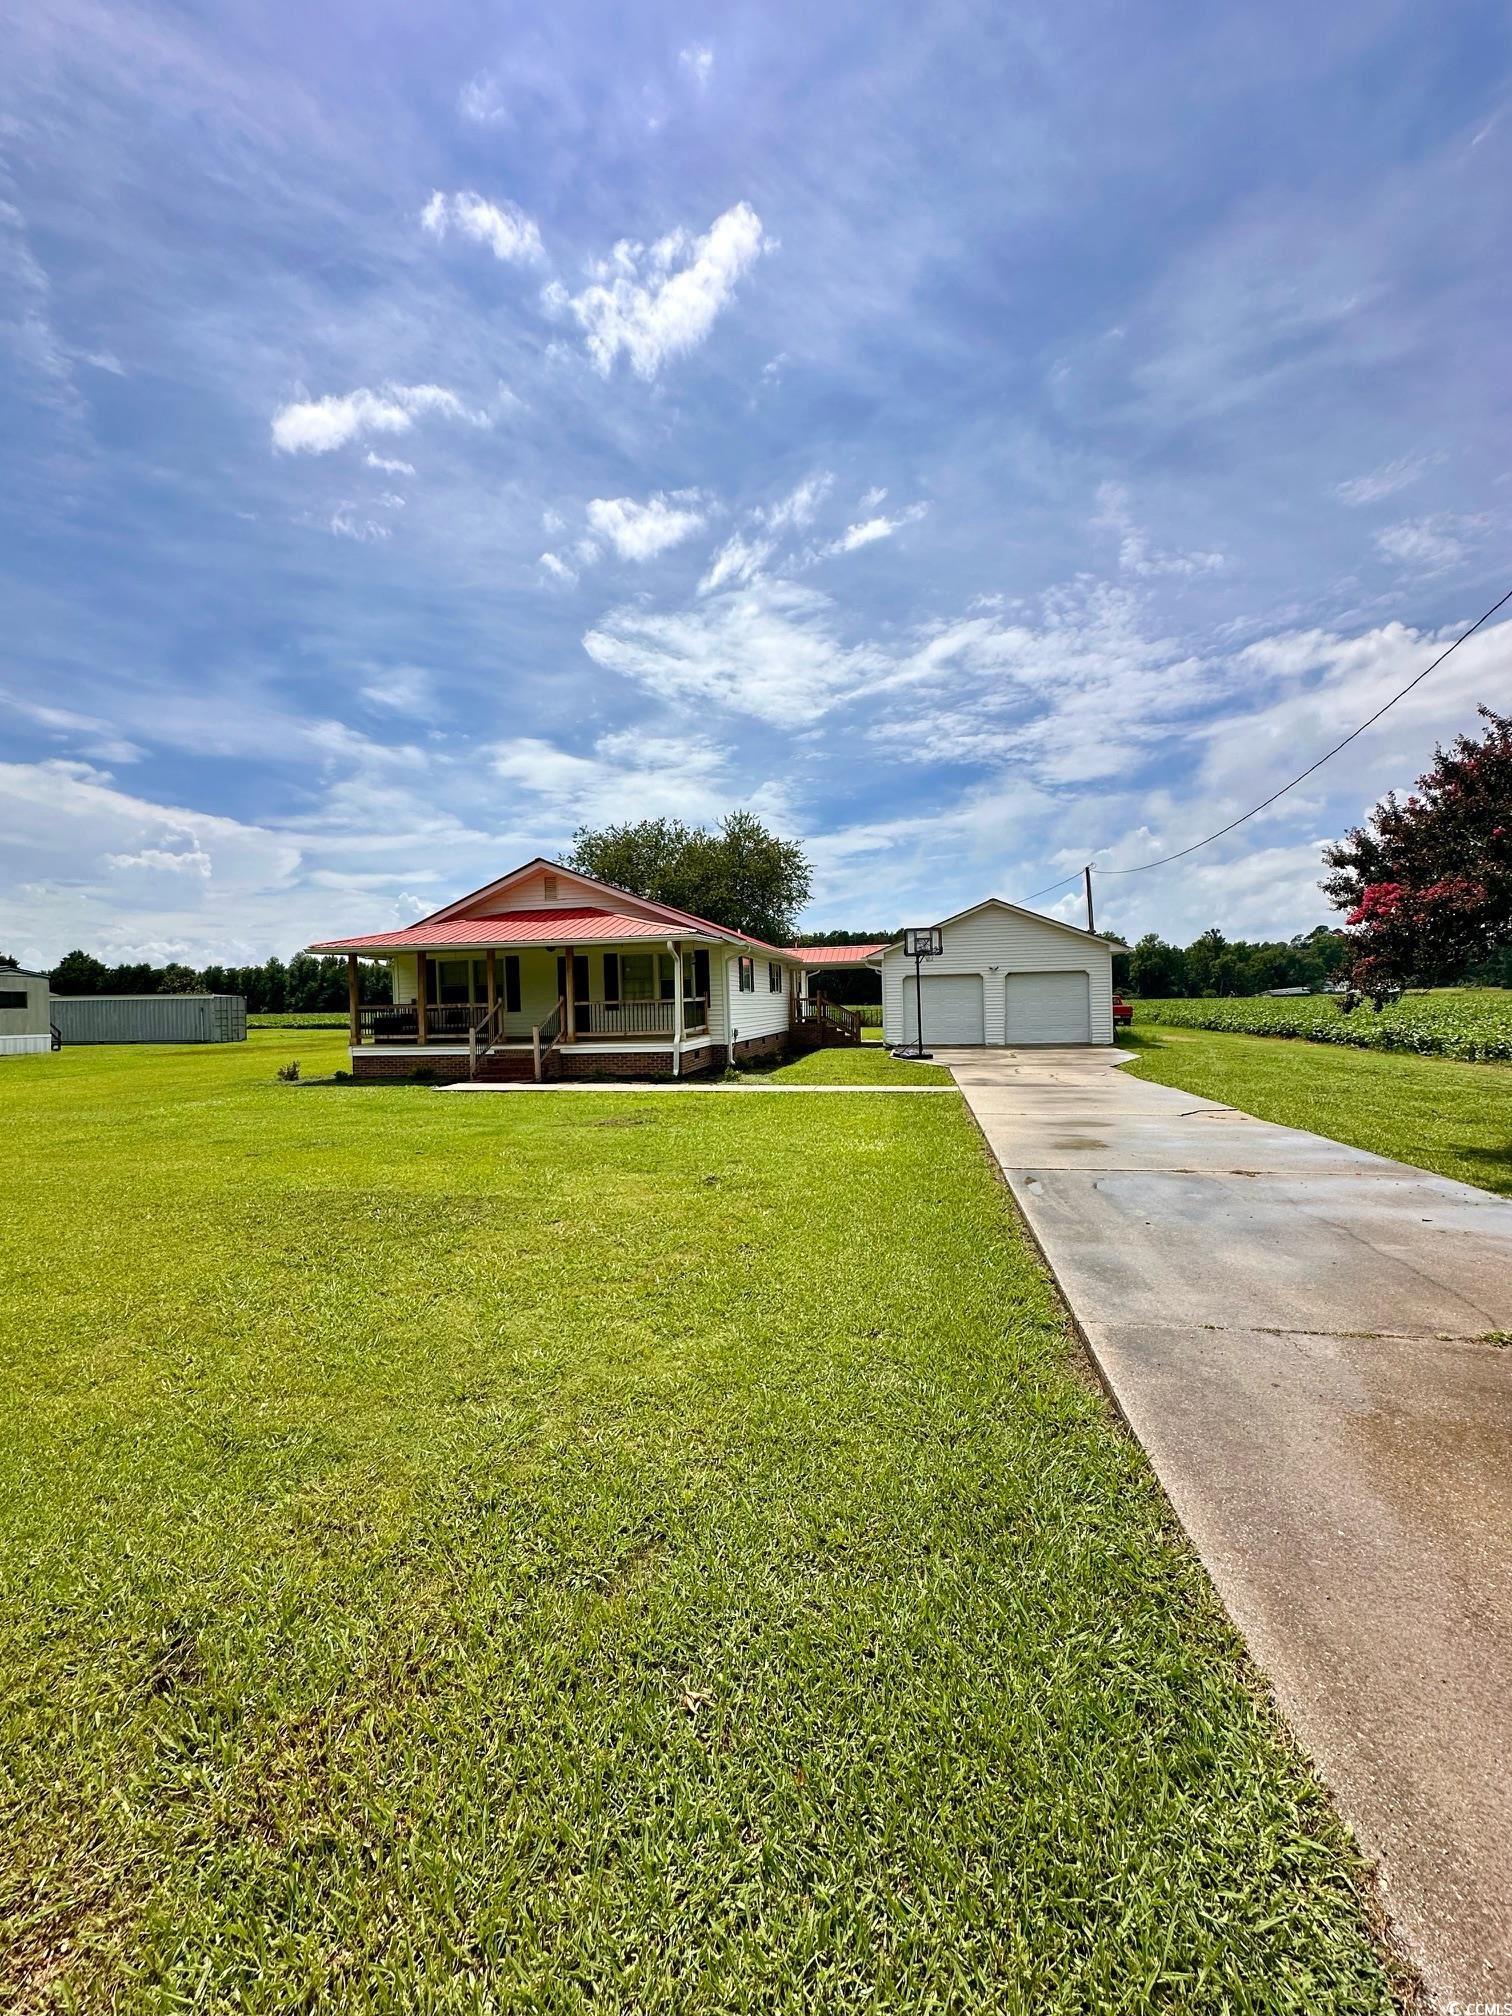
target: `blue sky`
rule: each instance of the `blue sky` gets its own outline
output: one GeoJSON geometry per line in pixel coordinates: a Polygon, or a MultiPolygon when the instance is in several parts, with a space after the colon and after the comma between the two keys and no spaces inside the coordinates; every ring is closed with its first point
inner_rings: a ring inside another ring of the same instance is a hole
{"type": "MultiPolygon", "coordinates": [[[[248,957],[415,917],[590,823],[663,811],[701,819],[744,804],[806,841],[817,868],[811,927],[928,921],[989,893],[1020,898],[1089,857],[1121,866],[1186,843],[1262,796],[1362,717],[1512,580],[1506,254],[1512,180],[1512,31],[1500,7],[741,6],[49,5],[15,9],[0,100],[0,583],[0,947],[40,962],[79,942],[109,956],[248,957]]],[[[1316,850],[1512,685],[1512,624],[1486,631],[1307,788],[1193,861],[1101,888],[1101,919],[1126,932],[1284,934],[1324,920],[1316,850]]]]}

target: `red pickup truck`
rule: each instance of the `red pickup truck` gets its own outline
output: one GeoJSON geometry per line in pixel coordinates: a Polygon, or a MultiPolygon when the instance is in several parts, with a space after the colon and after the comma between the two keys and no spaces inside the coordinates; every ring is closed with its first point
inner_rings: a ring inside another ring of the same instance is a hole
{"type": "Polygon", "coordinates": [[[1132,1005],[1124,1001],[1121,994],[1115,993],[1112,1002],[1112,1010],[1115,1029],[1132,1025],[1134,1012],[1132,1005]]]}

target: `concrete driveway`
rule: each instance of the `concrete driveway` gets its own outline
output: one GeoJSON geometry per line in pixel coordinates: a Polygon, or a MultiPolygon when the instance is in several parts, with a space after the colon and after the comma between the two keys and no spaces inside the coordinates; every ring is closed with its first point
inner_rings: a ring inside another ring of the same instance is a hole
{"type": "Polygon", "coordinates": [[[1512,1201],[1127,1076],[1115,1051],[937,1051],[952,1068],[1109,1384],[1293,1727],[1379,1871],[1396,1929],[1436,2002],[1512,2002],[1512,1350],[1493,1335],[1512,1332],[1512,1201]]]}

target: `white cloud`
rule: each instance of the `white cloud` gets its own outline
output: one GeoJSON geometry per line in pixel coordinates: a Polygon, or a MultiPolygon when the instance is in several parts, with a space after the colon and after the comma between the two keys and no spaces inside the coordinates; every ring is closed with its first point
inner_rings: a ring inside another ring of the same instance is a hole
{"type": "Polygon", "coordinates": [[[888,494],[887,488],[879,486],[874,486],[867,491],[860,500],[860,508],[864,511],[872,511],[884,502],[888,494]]]}
{"type": "Polygon", "coordinates": [[[429,711],[434,704],[430,675],[420,668],[405,666],[377,675],[360,689],[362,696],[374,705],[391,711],[420,714],[429,711]]]}
{"type": "MultiPolygon", "coordinates": [[[[752,802],[732,772],[729,750],[702,737],[636,727],[599,736],[588,755],[574,754],[540,737],[513,738],[493,745],[488,753],[494,773],[538,800],[536,811],[565,829],[581,822],[592,823],[624,817],[626,804],[635,806],[638,817],[679,816],[696,820],[714,818],[736,804],[752,802]]],[[[773,787],[767,784],[759,794],[769,804],[773,787]]]]}
{"type": "Polygon", "coordinates": [[[549,535],[553,535],[565,529],[566,521],[562,514],[553,508],[548,507],[543,510],[541,519],[542,529],[549,535]]]}
{"type": "Polygon", "coordinates": [[[891,662],[876,649],[848,647],[840,640],[834,604],[825,595],[792,582],[758,579],[739,591],[711,594],[692,607],[667,614],[629,606],[610,612],[583,637],[584,648],[598,665],[634,680],[669,701],[704,700],[786,727],[806,726],[842,696],[857,690],[891,662]]]}
{"type": "Polygon", "coordinates": [[[1188,577],[1221,570],[1226,564],[1224,554],[1211,551],[1161,551],[1151,547],[1147,533],[1132,519],[1127,488],[1118,482],[1105,482],[1098,487],[1096,525],[1119,535],[1119,571],[1141,578],[1164,576],[1188,577]]]}
{"type": "Polygon", "coordinates": [[[212,860],[209,854],[197,846],[175,849],[162,846],[145,848],[135,853],[115,853],[104,856],[106,865],[113,870],[122,871],[137,869],[175,873],[192,873],[207,879],[212,875],[212,860]]]}
{"type": "Polygon", "coordinates": [[[1482,522],[1474,518],[1437,514],[1395,524],[1377,533],[1375,543],[1383,557],[1421,574],[1441,573],[1458,565],[1467,557],[1472,537],[1482,522]]]}
{"type": "Polygon", "coordinates": [[[818,507],[830,490],[834,479],[830,472],[818,472],[801,482],[784,498],[777,503],[753,514],[756,520],[772,531],[803,527],[811,523],[818,507]]]}
{"type": "Polygon", "coordinates": [[[423,229],[440,240],[452,229],[490,248],[498,260],[519,263],[537,263],[545,256],[537,224],[523,210],[508,200],[493,201],[469,190],[448,195],[435,190],[420,216],[423,229]]]}
{"type": "Polygon", "coordinates": [[[1336,484],[1334,494],[1349,507],[1365,506],[1382,500],[1417,482],[1439,457],[1415,456],[1393,460],[1364,475],[1336,484]]]}
{"type": "Polygon", "coordinates": [[[927,513],[928,505],[919,503],[908,507],[893,518],[881,515],[849,525],[836,539],[810,551],[807,557],[810,561],[848,554],[866,546],[891,537],[904,525],[918,521],[927,513]]]}
{"type": "Polygon", "coordinates": [[[278,452],[324,454],[343,446],[364,433],[408,433],[418,417],[429,414],[460,417],[465,411],[456,393],[440,386],[428,383],[415,385],[388,384],[377,391],[362,387],[345,394],[293,402],[279,409],[272,421],[272,444],[278,452]]]}
{"type": "Polygon", "coordinates": [[[548,551],[541,553],[538,564],[548,577],[564,585],[574,585],[578,578],[577,571],[553,552],[548,551]]]}
{"type": "Polygon", "coordinates": [[[373,470],[397,475],[414,476],[416,472],[413,465],[403,459],[383,457],[369,450],[364,458],[365,465],[373,470]]]}
{"type": "Polygon", "coordinates": [[[80,352],[80,360],[95,369],[117,376],[127,376],[124,366],[116,355],[111,351],[80,352]]]}
{"type": "Polygon", "coordinates": [[[706,517],[699,491],[681,491],[672,493],[656,493],[641,504],[630,498],[594,499],[587,506],[587,519],[594,530],[610,542],[621,559],[645,562],[704,528],[706,517]]]}
{"type": "Polygon", "coordinates": [[[474,123],[487,124],[501,122],[507,115],[499,80],[489,72],[480,72],[462,86],[458,98],[459,111],[464,118],[474,123]]]}
{"type": "Polygon", "coordinates": [[[714,53],[707,45],[691,44],[680,51],[678,60],[683,69],[691,76],[699,89],[705,89],[714,64],[714,53]]]}
{"type": "Polygon", "coordinates": [[[102,718],[29,700],[0,688],[0,703],[11,708],[59,741],[71,741],[82,756],[108,763],[127,763],[140,760],[145,752],[140,746],[118,734],[112,724],[102,718]]]}
{"type": "Polygon", "coordinates": [[[698,593],[705,594],[734,583],[747,583],[758,576],[774,549],[774,542],[760,539],[749,541],[737,531],[715,553],[708,568],[699,583],[698,593]]]}
{"type": "Polygon", "coordinates": [[[328,520],[328,527],[332,534],[362,543],[381,543],[391,537],[391,528],[383,523],[357,515],[357,506],[344,503],[337,507],[328,520]]]}
{"type": "Polygon", "coordinates": [[[666,363],[703,343],[742,277],[768,246],[761,220],[750,204],[741,201],[720,216],[701,238],[677,229],[650,246],[624,239],[593,271],[592,283],[574,297],[555,282],[542,295],[549,310],[571,313],[585,333],[586,348],[599,371],[607,377],[622,351],[639,377],[653,380],[666,363]]]}

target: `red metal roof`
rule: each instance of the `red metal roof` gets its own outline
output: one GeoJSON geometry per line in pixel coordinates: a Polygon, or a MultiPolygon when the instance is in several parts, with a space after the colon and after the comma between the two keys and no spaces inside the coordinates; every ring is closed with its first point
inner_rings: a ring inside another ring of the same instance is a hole
{"type": "Polygon", "coordinates": [[[516,944],[533,946],[579,944],[649,939],[664,942],[675,934],[659,921],[596,908],[553,906],[546,909],[515,910],[490,917],[456,918],[441,922],[423,922],[406,928],[317,943],[309,948],[315,952],[441,950],[516,944]]]}
{"type": "Polygon", "coordinates": [[[806,966],[854,966],[865,962],[871,954],[883,950],[887,940],[874,943],[854,945],[797,945],[791,948],[792,952],[801,958],[806,966]]]}

